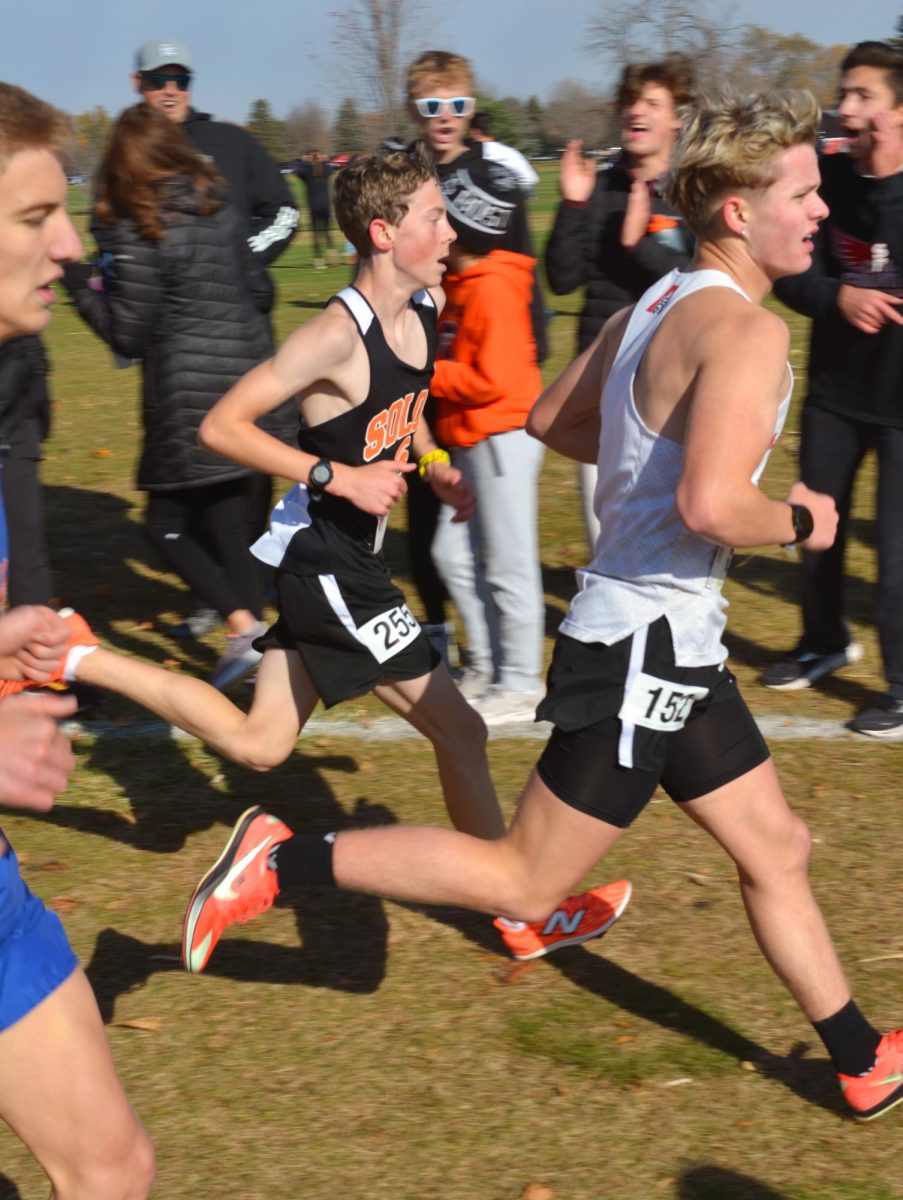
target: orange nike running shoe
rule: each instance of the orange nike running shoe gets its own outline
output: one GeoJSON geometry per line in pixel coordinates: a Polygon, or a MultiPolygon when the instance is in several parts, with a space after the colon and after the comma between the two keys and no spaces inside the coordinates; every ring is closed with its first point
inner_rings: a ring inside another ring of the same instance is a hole
{"type": "Polygon", "coordinates": [[[502,918],[493,921],[513,957],[520,960],[527,960],[543,956],[561,947],[582,943],[605,934],[627,907],[633,888],[628,880],[623,880],[607,884],[567,899],[544,921],[529,923],[519,929],[512,929],[502,918]]]}
{"type": "Polygon", "coordinates": [[[868,1121],[876,1118],[903,1101],[903,1029],[898,1029],[884,1036],[878,1046],[874,1066],[863,1075],[851,1076],[839,1073],[838,1078],[846,1101],[853,1111],[853,1116],[859,1121],[868,1121]]]}
{"type": "Polygon", "coordinates": [[[183,924],[182,963],[187,971],[197,973],[204,970],[224,930],[234,923],[244,923],[271,907],[279,891],[276,871],[268,866],[269,853],[278,844],[293,836],[292,830],[277,818],[256,805],[246,810],[238,820],[219,858],[198,884],[187,909],[183,924]]]}

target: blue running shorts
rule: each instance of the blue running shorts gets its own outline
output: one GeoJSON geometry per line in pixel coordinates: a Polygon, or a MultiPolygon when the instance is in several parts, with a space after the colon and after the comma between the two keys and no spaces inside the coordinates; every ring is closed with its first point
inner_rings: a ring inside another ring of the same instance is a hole
{"type": "Polygon", "coordinates": [[[24,1017],[67,979],[78,964],[60,920],[28,888],[21,876],[16,856],[11,847],[6,855],[0,855],[0,1033],[24,1017]]]}

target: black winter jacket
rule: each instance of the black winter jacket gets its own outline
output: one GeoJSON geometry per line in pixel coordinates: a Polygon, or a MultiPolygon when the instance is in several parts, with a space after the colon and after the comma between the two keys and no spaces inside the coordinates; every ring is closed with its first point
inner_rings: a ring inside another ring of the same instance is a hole
{"type": "Polygon", "coordinates": [[[238,126],[212,120],[210,114],[198,112],[192,109],[182,127],[196,149],[212,161],[229,186],[229,197],[233,206],[243,219],[249,246],[254,254],[265,264],[269,264],[281,255],[293,238],[298,222],[298,211],[287,183],[275,161],[252,135],[238,126]]]}
{"type": "Polygon", "coordinates": [[[598,172],[594,190],[586,204],[578,206],[563,200],[559,206],[545,253],[545,264],[550,287],[559,296],[586,285],[585,301],[579,323],[577,348],[579,353],[590,344],[608,319],[618,311],[635,303],[647,288],[673,269],[685,266],[692,256],[692,237],[679,215],[655,190],[652,196],[652,216],[665,219],[655,223],[675,222],[673,227],[646,234],[631,251],[623,248],[620,239],[632,178],[623,161],[619,160],[598,172]]]}
{"type": "Polygon", "coordinates": [[[862,175],[851,155],[839,154],[820,158],[821,184],[820,195],[831,211],[817,233],[811,266],[805,273],[776,281],[775,294],[790,308],[812,318],[807,405],[832,411],[848,418],[898,428],[903,427],[903,327],[889,321],[877,334],[863,333],[845,319],[836,304],[841,285],[876,289],[903,297],[903,173],[879,179],[862,175]]]}
{"type": "Polygon", "coordinates": [[[47,378],[50,367],[43,343],[39,335],[27,335],[8,340],[0,345],[0,459],[8,453],[21,458],[40,458],[40,441],[50,435],[51,407],[47,378]]]}
{"type": "MultiPolygon", "coordinates": [[[[64,281],[82,316],[118,354],[143,360],[143,415],[145,439],[136,486],[149,491],[163,491],[220,482],[250,474],[250,470],[197,446],[198,427],[206,413],[239,378],[273,353],[273,340],[262,304],[268,292],[265,270],[247,250],[236,215],[230,204],[209,215],[200,216],[191,182],[181,178],[167,181],[163,206],[168,216],[166,233],[159,243],[143,238],[129,219],[108,230],[105,240],[113,253],[113,273],[107,278],[105,294],[88,287],[89,266],[80,264],[67,268],[64,281]]],[[[287,443],[293,444],[299,418],[294,400],[258,421],[260,426],[287,443]]]]}

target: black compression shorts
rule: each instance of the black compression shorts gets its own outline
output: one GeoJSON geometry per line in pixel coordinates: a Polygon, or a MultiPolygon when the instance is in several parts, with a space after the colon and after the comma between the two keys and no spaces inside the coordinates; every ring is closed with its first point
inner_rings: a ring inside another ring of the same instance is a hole
{"type": "Polygon", "coordinates": [[[572,807],[620,828],[629,827],[660,785],[678,803],[696,799],[742,776],[769,758],[769,750],[730,673],[722,667],[676,668],[668,625],[664,618],[644,631],[639,655],[633,653],[636,634],[614,645],[585,644],[560,634],[548,679],[548,694],[538,713],[556,724],[537,766],[540,778],[560,800],[572,807]]]}
{"type": "Polygon", "coordinates": [[[281,569],[276,576],[279,610],[278,622],[253,643],[258,650],[277,648],[297,650],[326,708],[369,692],[384,679],[415,679],[429,674],[441,661],[407,606],[402,592],[392,583],[388,573],[381,584],[368,577],[341,574],[302,576],[281,569]]]}

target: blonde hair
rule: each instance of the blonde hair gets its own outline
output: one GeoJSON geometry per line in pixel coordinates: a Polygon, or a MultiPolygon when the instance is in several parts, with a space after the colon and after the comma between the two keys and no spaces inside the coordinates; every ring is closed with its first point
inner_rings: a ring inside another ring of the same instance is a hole
{"type": "Polygon", "coordinates": [[[778,178],[778,159],[784,151],[801,144],[814,145],[820,119],[820,107],[810,91],[786,90],[742,96],[728,91],[713,97],[702,97],[690,111],[672,154],[669,174],[664,189],[667,199],[681,212],[691,229],[698,234],[705,233],[721,199],[734,190],[757,191],[769,187],[778,178]]]}
{"type": "Polygon", "coordinates": [[[435,79],[441,84],[448,84],[453,81],[460,81],[466,92],[473,89],[473,74],[469,60],[459,55],[445,51],[433,50],[422,53],[410,66],[407,73],[407,96],[410,101],[426,79],[435,79]]]}
{"type": "Polygon", "coordinates": [[[0,172],[4,171],[13,155],[23,150],[46,149],[60,159],[64,157],[72,138],[72,128],[68,117],[58,109],[21,88],[7,83],[0,83],[0,172]]]}
{"type": "Polygon", "coordinates": [[[400,151],[358,158],[338,173],[334,193],[334,210],[340,228],[362,258],[372,257],[372,248],[369,229],[372,220],[383,219],[396,227],[406,214],[410,197],[425,183],[438,180],[433,162],[420,141],[409,151],[400,151]]]}

